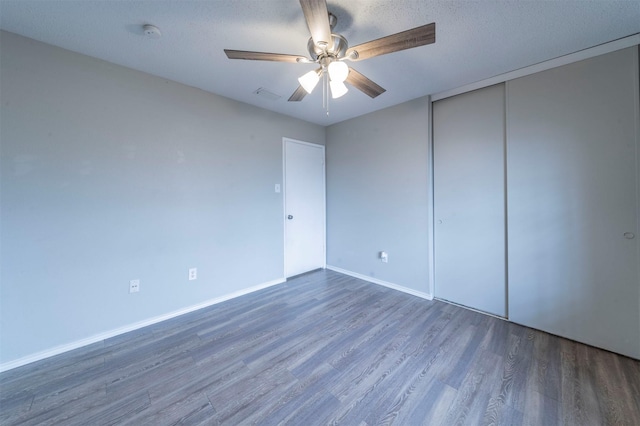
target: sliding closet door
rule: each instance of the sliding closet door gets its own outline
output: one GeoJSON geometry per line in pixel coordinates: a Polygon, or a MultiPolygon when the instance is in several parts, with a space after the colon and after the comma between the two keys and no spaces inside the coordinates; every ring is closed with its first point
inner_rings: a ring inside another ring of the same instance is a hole
{"type": "Polygon", "coordinates": [[[507,85],[508,161],[508,204],[509,312],[513,321],[640,359],[640,283],[638,273],[638,144],[638,49],[630,48],[511,81],[507,85]]]}
{"type": "Polygon", "coordinates": [[[505,263],[505,241],[504,110],[504,85],[497,85],[438,101],[433,104],[434,154],[435,266],[435,293],[437,297],[500,316],[506,316],[505,263]]]}

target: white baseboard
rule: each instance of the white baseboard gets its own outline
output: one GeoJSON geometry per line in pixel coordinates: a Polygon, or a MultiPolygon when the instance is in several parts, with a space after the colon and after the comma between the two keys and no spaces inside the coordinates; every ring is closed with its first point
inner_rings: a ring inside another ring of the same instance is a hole
{"type": "Polygon", "coordinates": [[[326,269],[327,269],[346,275],[348,275],[360,279],[389,288],[409,294],[428,300],[433,300],[433,295],[388,282],[374,278],[354,272],[333,266],[327,264],[326,269]]]}
{"type": "Polygon", "coordinates": [[[85,346],[102,341],[109,338],[151,325],[188,313],[213,305],[285,282],[286,278],[280,278],[228,294],[194,305],[187,307],[165,314],[131,324],[66,344],[58,346],[11,361],[6,363],[0,364],[0,373],[9,370],[34,362],[85,346]]]}

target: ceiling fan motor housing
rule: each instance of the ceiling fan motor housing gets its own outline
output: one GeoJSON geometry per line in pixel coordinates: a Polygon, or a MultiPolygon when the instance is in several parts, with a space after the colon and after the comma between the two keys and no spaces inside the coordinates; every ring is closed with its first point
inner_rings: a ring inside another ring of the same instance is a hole
{"type": "Polygon", "coordinates": [[[341,59],[345,57],[348,46],[347,40],[342,36],[338,34],[331,34],[331,42],[326,47],[322,47],[315,44],[312,38],[309,39],[307,47],[312,60],[315,61],[324,57],[330,57],[333,59],[341,59]]]}

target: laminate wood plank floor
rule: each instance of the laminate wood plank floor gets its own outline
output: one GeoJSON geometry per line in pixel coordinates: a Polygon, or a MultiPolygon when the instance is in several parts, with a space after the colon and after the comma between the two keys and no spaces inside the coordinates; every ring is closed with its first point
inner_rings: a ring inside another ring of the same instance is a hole
{"type": "Polygon", "coordinates": [[[0,424],[7,425],[65,424],[72,425],[150,424],[307,425],[339,424],[360,426],[375,425],[640,425],[640,362],[635,360],[438,301],[429,301],[323,269],[300,276],[276,286],[0,374],[0,424]]]}

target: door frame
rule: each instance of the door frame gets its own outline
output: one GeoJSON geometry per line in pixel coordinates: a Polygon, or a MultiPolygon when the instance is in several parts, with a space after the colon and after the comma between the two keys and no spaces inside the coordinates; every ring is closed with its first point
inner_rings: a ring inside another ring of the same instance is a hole
{"type": "Polygon", "coordinates": [[[286,186],[286,151],[287,143],[293,143],[321,149],[323,155],[322,180],[322,202],[323,206],[322,215],[323,215],[322,222],[322,242],[323,248],[322,253],[322,268],[326,270],[326,182],[326,150],[324,145],[302,141],[293,138],[283,137],[282,140],[282,200],[283,204],[282,213],[283,237],[283,276],[286,280],[290,277],[287,277],[287,246],[286,205],[286,195],[287,191],[286,186]]]}

